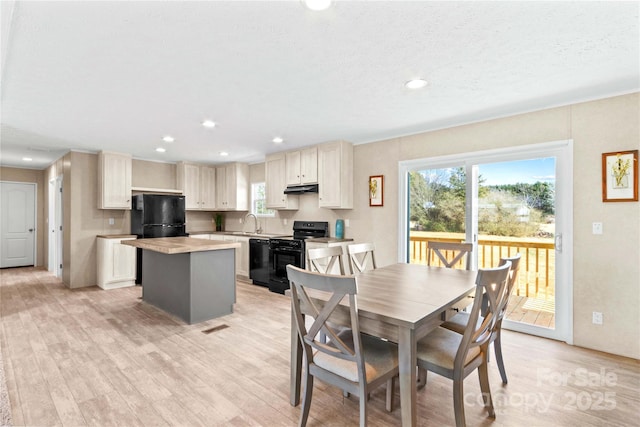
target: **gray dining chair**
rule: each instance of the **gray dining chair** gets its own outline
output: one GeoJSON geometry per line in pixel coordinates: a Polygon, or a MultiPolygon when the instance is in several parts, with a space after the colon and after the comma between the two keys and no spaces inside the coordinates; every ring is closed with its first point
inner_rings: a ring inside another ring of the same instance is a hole
{"type": "MultiPolygon", "coordinates": [[[[501,342],[501,330],[502,322],[505,316],[510,296],[517,281],[521,257],[520,253],[512,257],[501,258],[499,265],[503,265],[507,262],[511,262],[511,267],[508,280],[506,295],[507,300],[502,311],[498,315],[495,327],[489,342],[493,344],[496,361],[503,383],[507,384],[508,381],[504,365],[501,342]]],[[[468,323],[470,315],[466,312],[460,312],[447,321],[440,326],[463,335],[468,323]]],[[[488,303],[487,298],[483,296],[483,302],[479,319],[480,322],[486,314],[488,303]]]]}
{"type": "Polygon", "coordinates": [[[331,247],[310,249],[308,250],[306,259],[307,263],[307,270],[312,271],[319,272],[323,274],[334,274],[336,268],[342,276],[345,274],[343,259],[343,251],[342,246],[333,246],[331,247]]]}
{"type": "Polygon", "coordinates": [[[439,260],[447,268],[455,268],[456,264],[460,262],[464,259],[464,269],[469,270],[471,269],[471,253],[473,249],[473,245],[469,243],[441,242],[437,241],[429,241],[427,245],[428,250],[427,265],[431,266],[434,261],[439,260]]]}
{"type": "Polygon", "coordinates": [[[361,243],[359,244],[352,244],[347,247],[348,257],[351,274],[354,274],[368,270],[377,268],[376,264],[374,250],[375,252],[375,247],[373,243],[361,243]]]}
{"type": "Polygon", "coordinates": [[[465,427],[464,399],[463,384],[466,377],[474,371],[478,371],[483,400],[491,418],[496,418],[490,390],[487,368],[487,357],[489,342],[500,313],[504,310],[507,298],[506,293],[511,262],[507,261],[504,265],[491,269],[482,269],[477,272],[475,298],[464,333],[460,334],[442,327],[437,328],[417,343],[417,366],[425,373],[425,377],[420,379],[422,384],[426,384],[426,372],[430,371],[453,380],[453,394],[454,408],[456,427],[465,427]],[[483,293],[488,299],[486,315],[478,322],[482,305],[483,293]]]}
{"type": "Polygon", "coordinates": [[[367,426],[367,400],[370,391],[385,383],[387,384],[386,397],[386,409],[390,412],[393,408],[393,378],[397,376],[399,371],[397,345],[393,343],[360,333],[357,300],[357,276],[348,276],[326,275],[301,269],[288,264],[287,272],[290,283],[292,307],[297,330],[303,349],[304,383],[302,409],[299,426],[305,427],[309,415],[313,389],[314,378],[338,387],[359,397],[360,415],[360,426],[367,426]],[[338,308],[345,297],[349,304],[348,308],[349,330],[338,331],[327,321],[338,308]],[[325,293],[327,298],[322,307],[308,295],[315,292],[325,293]],[[326,344],[316,339],[320,331],[324,332],[329,339],[326,344]],[[310,315],[314,320],[311,326],[307,329],[304,316],[310,315]]]}

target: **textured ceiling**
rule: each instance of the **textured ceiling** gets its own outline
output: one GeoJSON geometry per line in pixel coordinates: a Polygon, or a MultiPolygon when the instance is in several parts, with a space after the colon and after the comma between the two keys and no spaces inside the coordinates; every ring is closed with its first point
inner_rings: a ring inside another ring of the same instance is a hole
{"type": "Polygon", "coordinates": [[[339,139],[362,143],[635,91],[640,89],[639,2],[338,2],[325,12],[310,12],[297,1],[269,2],[2,2],[2,129],[1,164],[43,168],[68,149],[91,151],[107,150],[133,153],[135,158],[170,161],[187,160],[214,163],[229,161],[262,162],[264,154],[339,139]],[[402,85],[416,76],[430,81],[427,88],[411,92],[402,85]],[[199,123],[208,117],[219,124],[215,129],[204,129],[199,123]],[[169,145],[160,139],[168,133],[177,139],[169,145]],[[286,143],[277,146],[270,141],[282,135],[286,143]],[[21,160],[25,155],[35,160],[29,165],[21,160]],[[155,153],[158,146],[165,146],[167,153],[155,153]],[[222,150],[231,153],[226,159],[219,156],[222,150]]]}

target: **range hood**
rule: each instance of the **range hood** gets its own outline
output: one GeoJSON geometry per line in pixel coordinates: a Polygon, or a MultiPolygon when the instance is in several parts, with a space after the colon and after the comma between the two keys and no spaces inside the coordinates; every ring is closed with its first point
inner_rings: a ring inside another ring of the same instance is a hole
{"type": "Polygon", "coordinates": [[[284,190],[284,194],[295,194],[314,193],[318,193],[318,184],[309,184],[307,185],[295,185],[289,186],[284,190]]]}

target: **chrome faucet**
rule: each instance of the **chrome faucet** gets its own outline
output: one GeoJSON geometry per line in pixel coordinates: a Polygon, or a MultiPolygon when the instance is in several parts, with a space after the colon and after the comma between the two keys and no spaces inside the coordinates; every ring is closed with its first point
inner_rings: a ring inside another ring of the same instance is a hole
{"type": "Polygon", "coordinates": [[[245,216],[245,220],[250,217],[253,217],[255,222],[255,226],[254,231],[255,234],[259,234],[262,233],[262,228],[260,228],[259,222],[256,216],[257,215],[251,214],[253,213],[249,213],[245,216]]]}

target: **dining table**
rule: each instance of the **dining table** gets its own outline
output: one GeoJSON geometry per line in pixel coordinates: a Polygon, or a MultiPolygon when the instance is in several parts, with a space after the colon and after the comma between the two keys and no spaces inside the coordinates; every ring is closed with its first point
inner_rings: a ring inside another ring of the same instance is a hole
{"type": "MultiPolygon", "coordinates": [[[[417,372],[416,351],[417,341],[423,338],[454,314],[458,310],[472,303],[475,287],[476,272],[458,269],[451,269],[440,267],[430,267],[419,264],[398,263],[356,274],[357,289],[358,319],[361,332],[398,343],[400,402],[402,426],[415,426],[417,422],[417,372]]],[[[296,406],[300,403],[301,375],[303,351],[292,313],[291,338],[290,404],[296,406]]],[[[331,317],[333,323],[348,325],[348,300],[345,299],[331,317]]],[[[309,294],[315,304],[321,305],[330,295],[318,292],[309,294]]]]}

